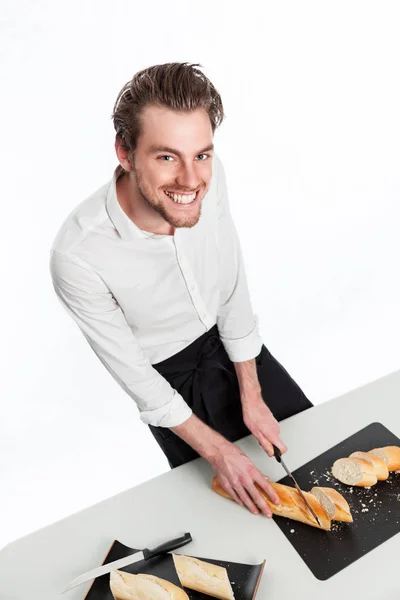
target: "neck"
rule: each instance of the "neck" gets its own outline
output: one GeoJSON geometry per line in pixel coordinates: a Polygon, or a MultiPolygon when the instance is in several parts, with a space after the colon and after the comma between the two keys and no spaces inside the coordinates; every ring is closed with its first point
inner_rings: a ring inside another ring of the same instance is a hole
{"type": "Polygon", "coordinates": [[[172,226],[144,200],[133,179],[128,173],[123,173],[116,182],[117,199],[122,209],[125,213],[138,228],[147,232],[160,235],[174,235],[176,229],[172,226]]]}

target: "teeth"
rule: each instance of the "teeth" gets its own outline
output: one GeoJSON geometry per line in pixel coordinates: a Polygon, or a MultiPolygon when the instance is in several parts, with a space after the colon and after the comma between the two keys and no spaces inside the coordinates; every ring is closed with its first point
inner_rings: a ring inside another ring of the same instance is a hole
{"type": "Polygon", "coordinates": [[[189,194],[183,195],[173,194],[170,192],[164,192],[177,203],[188,204],[195,200],[196,194],[196,193],[188,195],[189,194]]]}

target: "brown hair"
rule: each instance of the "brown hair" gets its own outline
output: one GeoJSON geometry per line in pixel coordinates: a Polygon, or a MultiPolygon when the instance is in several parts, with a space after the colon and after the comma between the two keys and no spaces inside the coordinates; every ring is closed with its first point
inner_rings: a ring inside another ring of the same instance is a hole
{"type": "Polygon", "coordinates": [[[197,67],[203,67],[199,64],[179,63],[168,63],[149,67],[135,74],[131,80],[125,84],[119,93],[113,109],[112,117],[117,137],[130,155],[134,152],[140,132],[140,116],[144,107],[150,105],[164,106],[177,111],[190,111],[200,108],[204,108],[209,116],[213,132],[223,122],[224,112],[221,97],[211,82],[197,67]]]}

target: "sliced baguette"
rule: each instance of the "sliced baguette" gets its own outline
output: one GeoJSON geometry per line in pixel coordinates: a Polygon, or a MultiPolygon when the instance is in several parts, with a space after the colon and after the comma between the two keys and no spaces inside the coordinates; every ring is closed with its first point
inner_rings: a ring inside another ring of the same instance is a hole
{"type": "Polygon", "coordinates": [[[115,600],[190,600],[185,591],[176,585],[168,581],[149,574],[137,574],[137,575],[116,570],[110,572],[110,589],[115,600]]]}
{"type": "MultiPolygon", "coordinates": [[[[330,520],[315,496],[308,492],[303,492],[313,509],[317,515],[321,525],[320,527],[306,505],[301,496],[295,488],[277,483],[270,482],[272,486],[278,494],[281,501],[281,505],[274,505],[263,490],[256,484],[261,494],[270,507],[273,514],[305,523],[305,524],[326,530],[330,530],[330,520]]],[[[226,490],[221,486],[217,477],[213,477],[212,488],[218,494],[227,498],[232,499],[226,490]]]]}
{"type": "Polygon", "coordinates": [[[375,448],[367,453],[379,457],[384,460],[387,466],[389,471],[396,471],[400,469],[400,447],[396,446],[388,446],[380,448],[375,448]]]}
{"type": "Polygon", "coordinates": [[[389,476],[389,471],[386,462],[382,458],[377,455],[374,455],[367,452],[362,452],[358,451],[353,453],[348,457],[352,458],[356,458],[364,460],[368,462],[372,465],[378,480],[386,480],[389,476]]]}
{"type": "Polygon", "coordinates": [[[180,582],[182,586],[213,597],[223,600],[234,600],[234,596],[227,572],[226,568],[203,561],[193,557],[176,554],[172,554],[174,563],[180,582]]]}
{"type": "Polygon", "coordinates": [[[362,487],[369,487],[375,485],[377,482],[377,477],[373,466],[367,461],[356,458],[343,458],[336,460],[332,468],[332,475],[341,482],[347,485],[362,487]]]}
{"type": "Polygon", "coordinates": [[[353,522],[353,520],[349,505],[343,496],[333,488],[325,487],[312,487],[311,492],[317,499],[326,513],[329,519],[344,522],[353,522]]]}

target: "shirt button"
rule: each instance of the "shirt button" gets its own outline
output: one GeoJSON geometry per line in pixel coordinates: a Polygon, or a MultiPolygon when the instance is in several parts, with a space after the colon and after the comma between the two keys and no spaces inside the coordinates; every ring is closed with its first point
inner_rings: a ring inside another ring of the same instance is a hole
{"type": "Polygon", "coordinates": [[[192,291],[194,291],[196,286],[194,285],[192,285],[191,288],[192,291]]]}
{"type": "Polygon", "coordinates": [[[203,314],[202,317],[205,321],[206,318],[206,314],[203,314]]]}

